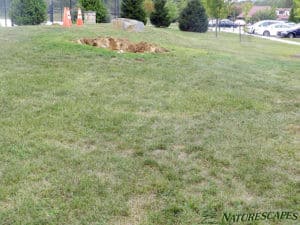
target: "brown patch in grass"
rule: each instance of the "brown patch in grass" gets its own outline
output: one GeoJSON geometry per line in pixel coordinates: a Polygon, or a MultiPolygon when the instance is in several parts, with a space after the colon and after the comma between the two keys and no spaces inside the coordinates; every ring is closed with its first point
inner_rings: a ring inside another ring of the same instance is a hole
{"type": "Polygon", "coordinates": [[[300,125],[299,125],[292,124],[288,125],[286,129],[287,129],[287,131],[293,134],[300,134],[300,125]]]}
{"type": "Polygon", "coordinates": [[[78,40],[77,43],[82,44],[93,46],[100,48],[104,48],[112,50],[119,51],[120,53],[124,52],[141,53],[160,53],[169,52],[164,48],[160,47],[154,44],[145,42],[133,43],[131,42],[127,39],[108,37],[99,37],[94,39],[88,38],[83,38],[78,40]]]}
{"type": "Polygon", "coordinates": [[[146,212],[146,208],[149,208],[155,201],[155,197],[154,193],[149,195],[141,195],[132,197],[128,202],[129,210],[129,216],[119,218],[111,224],[120,225],[133,225],[142,224],[142,223],[147,221],[146,212]]]}

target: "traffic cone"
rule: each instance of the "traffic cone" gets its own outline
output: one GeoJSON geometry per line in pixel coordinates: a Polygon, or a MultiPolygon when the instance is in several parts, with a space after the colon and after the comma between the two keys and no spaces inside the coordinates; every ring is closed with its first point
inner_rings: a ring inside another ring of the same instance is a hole
{"type": "Polygon", "coordinates": [[[71,27],[72,25],[70,10],[69,8],[65,7],[64,6],[64,11],[63,26],[66,27],[71,27]]]}
{"type": "Polygon", "coordinates": [[[82,13],[80,8],[78,8],[77,22],[77,26],[82,26],[83,24],[82,13]]]}

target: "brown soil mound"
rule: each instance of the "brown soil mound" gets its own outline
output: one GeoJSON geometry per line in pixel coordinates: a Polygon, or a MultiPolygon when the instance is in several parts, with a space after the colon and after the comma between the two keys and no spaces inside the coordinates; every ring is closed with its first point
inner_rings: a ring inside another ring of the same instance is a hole
{"type": "Polygon", "coordinates": [[[126,39],[107,37],[100,37],[93,39],[85,38],[79,39],[78,42],[80,44],[84,44],[93,46],[101,48],[105,48],[113,50],[116,50],[120,52],[125,52],[142,53],[146,53],[144,52],[151,53],[160,53],[167,52],[167,50],[154,44],[149,43],[145,42],[133,43],[126,39]]]}

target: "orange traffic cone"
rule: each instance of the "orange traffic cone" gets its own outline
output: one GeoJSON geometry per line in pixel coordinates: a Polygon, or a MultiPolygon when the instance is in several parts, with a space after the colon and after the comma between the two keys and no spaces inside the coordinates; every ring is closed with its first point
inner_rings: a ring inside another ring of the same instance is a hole
{"type": "Polygon", "coordinates": [[[80,8],[78,8],[77,22],[77,26],[82,26],[83,24],[82,13],[80,8]]]}
{"type": "Polygon", "coordinates": [[[65,6],[64,11],[63,26],[66,27],[71,27],[72,25],[71,17],[70,13],[70,9],[66,7],[65,6]]]}

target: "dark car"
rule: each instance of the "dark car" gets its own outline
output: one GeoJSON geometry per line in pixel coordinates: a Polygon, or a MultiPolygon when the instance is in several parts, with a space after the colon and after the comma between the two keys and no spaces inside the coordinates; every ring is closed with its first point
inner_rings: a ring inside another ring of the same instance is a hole
{"type": "MultiPolygon", "coordinates": [[[[228,19],[222,19],[224,20],[220,20],[218,23],[218,27],[229,28],[235,27],[239,26],[230,20],[228,19]]],[[[215,27],[216,25],[216,20],[210,20],[209,22],[209,26],[211,27],[215,27]]]]}
{"type": "Polygon", "coordinates": [[[237,25],[233,22],[227,19],[223,19],[225,20],[221,20],[219,23],[219,27],[224,27],[228,28],[237,27],[237,25]]]}
{"type": "Polygon", "coordinates": [[[296,38],[298,37],[299,39],[300,35],[300,26],[298,25],[293,27],[292,27],[289,29],[285,31],[278,32],[277,35],[281,37],[296,38]]]}

